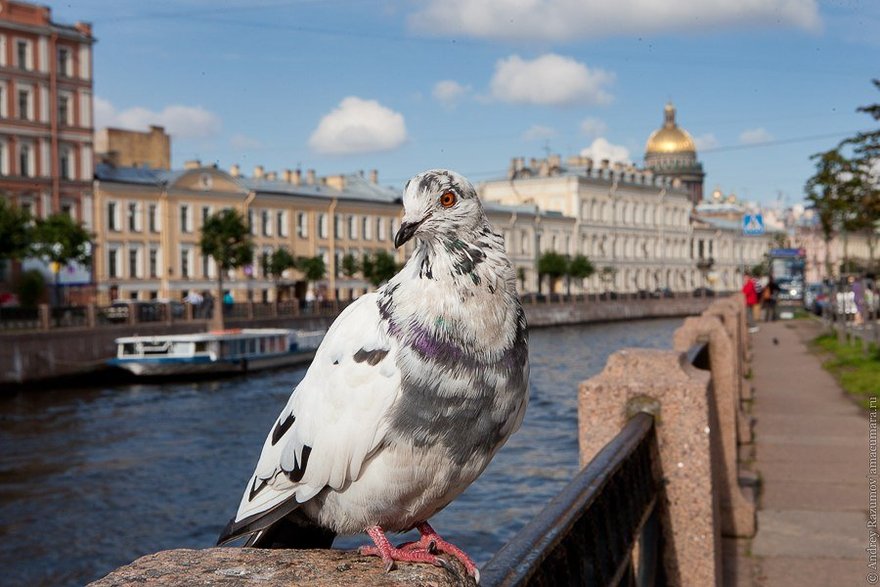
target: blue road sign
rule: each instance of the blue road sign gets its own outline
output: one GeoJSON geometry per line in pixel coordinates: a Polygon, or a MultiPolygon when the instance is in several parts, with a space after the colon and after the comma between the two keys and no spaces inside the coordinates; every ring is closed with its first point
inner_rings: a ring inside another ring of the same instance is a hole
{"type": "Polygon", "coordinates": [[[743,216],[743,234],[746,235],[757,236],[765,234],[765,227],[762,214],[747,214],[743,216]]]}

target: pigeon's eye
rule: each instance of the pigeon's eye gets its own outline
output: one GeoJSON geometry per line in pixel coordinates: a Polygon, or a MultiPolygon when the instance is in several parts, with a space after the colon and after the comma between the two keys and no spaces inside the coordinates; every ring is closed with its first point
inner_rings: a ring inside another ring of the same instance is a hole
{"type": "Polygon", "coordinates": [[[456,195],[452,192],[446,192],[440,197],[439,201],[442,206],[446,208],[452,207],[456,202],[456,195]]]}

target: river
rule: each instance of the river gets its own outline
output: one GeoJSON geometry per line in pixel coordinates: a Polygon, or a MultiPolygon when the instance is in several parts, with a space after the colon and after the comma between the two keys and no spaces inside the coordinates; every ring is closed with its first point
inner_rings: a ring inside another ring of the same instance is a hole
{"type": "MultiPolygon", "coordinates": [[[[61,389],[30,391],[0,397],[0,564],[4,585],[83,585],[140,556],[164,549],[210,547],[235,510],[266,435],[304,369],[289,369],[205,382],[109,385],[87,389],[61,389]]],[[[609,354],[622,347],[669,348],[680,318],[536,329],[530,333],[531,399],[524,423],[473,486],[430,521],[437,531],[482,564],[570,480],[577,467],[577,383],[601,370],[609,354]]],[[[365,535],[339,539],[335,547],[350,548],[369,540],[365,535]]]]}

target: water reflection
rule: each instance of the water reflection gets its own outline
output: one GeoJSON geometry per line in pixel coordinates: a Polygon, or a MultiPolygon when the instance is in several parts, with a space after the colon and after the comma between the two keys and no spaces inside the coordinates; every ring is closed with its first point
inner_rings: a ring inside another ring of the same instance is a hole
{"type": "MultiPolygon", "coordinates": [[[[14,585],[82,585],[144,554],[171,548],[201,548],[210,546],[234,510],[261,448],[266,434],[304,369],[258,373],[244,377],[205,382],[122,385],[86,389],[28,392],[0,399],[0,564],[6,581],[14,585]]],[[[480,478],[459,499],[431,520],[435,528],[483,563],[554,495],[577,469],[577,382],[599,371],[610,353],[623,346],[668,347],[679,319],[534,330],[531,334],[531,401],[522,430],[513,436],[480,478]]],[[[336,545],[346,549],[363,543],[366,537],[341,538],[336,545]]]]}

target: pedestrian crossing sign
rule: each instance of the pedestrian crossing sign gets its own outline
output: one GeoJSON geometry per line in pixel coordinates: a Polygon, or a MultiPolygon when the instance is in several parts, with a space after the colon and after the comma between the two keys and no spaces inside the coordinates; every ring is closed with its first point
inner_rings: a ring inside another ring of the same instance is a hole
{"type": "Polygon", "coordinates": [[[765,234],[765,228],[762,214],[745,214],[743,217],[743,234],[757,236],[765,234]]]}

